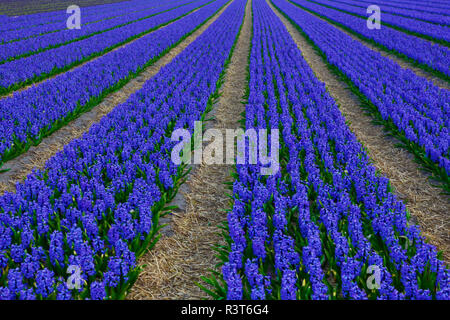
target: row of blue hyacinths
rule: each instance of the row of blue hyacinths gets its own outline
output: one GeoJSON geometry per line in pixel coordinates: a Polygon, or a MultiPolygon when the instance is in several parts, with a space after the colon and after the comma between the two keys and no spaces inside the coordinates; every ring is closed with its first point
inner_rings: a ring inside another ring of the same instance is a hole
{"type": "MultiPolygon", "coordinates": [[[[17,185],[17,191],[0,197],[0,299],[122,299],[140,271],[136,261],[157,241],[158,218],[166,212],[166,205],[174,196],[186,173],[185,167],[172,164],[171,151],[174,145],[169,136],[174,128],[185,128],[193,132],[195,121],[203,119],[218,96],[218,91],[244,16],[245,0],[235,0],[214,23],[169,64],[124,103],[118,106],[80,138],[65,146],[64,150],[49,160],[44,170],[37,171],[28,176],[26,181],[17,185]],[[81,268],[81,288],[72,288],[74,277],[67,284],[68,270],[75,270],[81,268]]],[[[186,31],[199,21],[187,20],[192,24],[184,26],[186,31]]],[[[210,11],[205,11],[202,20],[211,15],[210,11]]]]}
{"type": "MultiPolygon", "coordinates": [[[[450,76],[450,50],[447,46],[436,43],[383,25],[380,29],[369,29],[367,26],[367,18],[359,17],[337,10],[319,5],[319,4],[305,0],[292,0],[291,2],[318,14],[321,16],[346,28],[357,35],[417,63],[423,68],[432,72],[438,76],[448,80],[450,76]]],[[[450,20],[450,16],[441,16],[446,17],[450,20]]]]}
{"type": "MultiPolygon", "coordinates": [[[[0,26],[0,44],[11,42],[47,34],[51,32],[56,32],[67,28],[67,20],[69,16],[66,10],[53,11],[20,15],[21,16],[14,16],[0,15],[0,22],[3,22],[0,26]]],[[[162,0],[132,0],[127,3],[113,3],[84,7],[79,11],[82,15],[81,26],[94,23],[108,19],[114,18],[132,13],[138,10],[145,10],[159,7],[166,1],[162,0]]]]}

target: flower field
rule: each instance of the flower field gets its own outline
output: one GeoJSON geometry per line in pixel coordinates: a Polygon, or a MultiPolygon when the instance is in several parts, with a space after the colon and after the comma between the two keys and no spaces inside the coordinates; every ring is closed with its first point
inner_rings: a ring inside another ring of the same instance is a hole
{"type": "Polygon", "coordinates": [[[79,26],[69,29],[69,13],[62,3],[20,1],[24,12],[15,16],[20,4],[7,1],[0,6],[0,300],[226,299],[231,300],[450,300],[450,50],[450,4],[438,1],[402,0],[168,0],[84,1],[79,9],[79,26]],[[377,28],[369,28],[367,9],[372,4],[381,9],[381,20],[377,28]]]}

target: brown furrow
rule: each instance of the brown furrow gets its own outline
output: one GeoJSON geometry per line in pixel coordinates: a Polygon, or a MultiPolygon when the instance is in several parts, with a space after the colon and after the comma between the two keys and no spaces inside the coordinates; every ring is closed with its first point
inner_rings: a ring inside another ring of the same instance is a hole
{"type": "Polygon", "coordinates": [[[357,96],[352,93],[348,86],[329,70],[325,62],[297,29],[266,0],[276,15],[280,18],[300,50],[304,58],[318,79],[326,84],[328,91],[337,103],[351,130],[364,146],[375,167],[385,176],[389,178],[397,196],[405,203],[412,216],[412,221],[420,226],[423,234],[431,244],[435,245],[438,249],[443,251],[445,263],[450,264],[450,221],[447,216],[450,211],[450,197],[441,194],[442,190],[431,185],[427,174],[422,171],[412,155],[408,151],[395,147],[397,141],[384,133],[383,127],[373,124],[371,116],[366,115],[360,106],[361,102],[357,96]]]}

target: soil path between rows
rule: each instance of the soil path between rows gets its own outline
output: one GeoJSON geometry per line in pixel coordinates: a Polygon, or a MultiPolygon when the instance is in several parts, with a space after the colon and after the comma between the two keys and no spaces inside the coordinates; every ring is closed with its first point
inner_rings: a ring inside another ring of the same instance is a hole
{"type": "MultiPolygon", "coordinates": [[[[207,165],[203,164],[195,166],[193,171],[180,194],[181,199],[176,200],[181,209],[174,212],[170,220],[171,232],[165,232],[154,248],[141,259],[140,264],[146,264],[145,269],[136,282],[127,298],[135,300],[148,299],[197,299],[208,298],[208,295],[195,285],[195,282],[203,284],[200,277],[207,276],[219,261],[215,256],[216,252],[212,250],[212,246],[222,242],[222,237],[218,234],[221,230],[216,226],[227,220],[225,211],[229,206],[229,191],[224,183],[232,180],[230,173],[232,165],[207,165]]],[[[249,56],[252,23],[251,12],[251,0],[248,0],[246,8],[244,22],[229,65],[226,71],[223,85],[221,89],[222,94],[211,113],[215,117],[207,126],[221,131],[224,136],[226,129],[236,129],[240,127],[238,122],[245,108],[242,101],[247,83],[246,72],[249,56]]]]}
{"type": "Polygon", "coordinates": [[[314,49],[297,29],[268,1],[269,5],[281,20],[294,40],[305,59],[319,80],[325,83],[328,91],[337,103],[351,130],[364,146],[375,167],[385,176],[389,178],[397,196],[405,203],[411,214],[413,223],[417,223],[420,227],[424,236],[443,253],[445,262],[450,265],[450,220],[448,216],[450,209],[450,197],[442,194],[442,190],[431,185],[427,175],[421,169],[409,152],[394,145],[398,142],[385,134],[382,127],[372,123],[372,118],[363,112],[359,98],[353,94],[348,86],[329,70],[325,61],[314,49]]]}
{"type": "Polygon", "coordinates": [[[11,169],[8,171],[0,174],[0,197],[7,191],[14,192],[16,183],[23,181],[27,175],[31,173],[33,169],[43,169],[46,162],[72,140],[79,138],[86,132],[88,132],[91,126],[114,109],[118,105],[125,102],[132,94],[141,89],[145,82],[158,73],[161,68],[168,64],[192,42],[229,6],[230,2],[219,12],[193,33],[151,65],[141,72],[136,78],[132,79],[123,87],[117,91],[107,95],[102,102],[89,111],[83,114],[46,138],[37,146],[31,147],[28,151],[16,158],[7,162],[3,165],[2,169],[11,169]]]}

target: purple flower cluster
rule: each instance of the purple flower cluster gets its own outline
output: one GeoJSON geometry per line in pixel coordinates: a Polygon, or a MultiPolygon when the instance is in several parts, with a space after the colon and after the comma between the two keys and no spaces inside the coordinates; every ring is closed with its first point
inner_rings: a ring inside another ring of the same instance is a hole
{"type": "Polygon", "coordinates": [[[332,9],[304,0],[293,0],[292,2],[298,4],[342,25],[363,36],[385,47],[389,50],[395,51],[417,61],[418,63],[426,65],[450,77],[450,51],[448,47],[438,44],[433,43],[427,40],[410,35],[384,25],[381,29],[375,29],[371,30],[367,28],[366,19],[361,18],[332,9]]]}
{"type": "Polygon", "coordinates": [[[450,172],[450,92],[445,89],[438,88],[431,82],[398,65],[398,64],[365,46],[326,22],[283,0],[276,0],[272,2],[292,19],[326,56],[329,63],[335,66],[346,75],[365,97],[376,107],[384,121],[391,121],[397,130],[403,134],[406,139],[423,149],[426,157],[443,170],[448,176],[450,172]]]}
{"type": "Polygon", "coordinates": [[[195,123],[207,110],[207,106],[216,92],[220,77],[243,20],[245,0],[233,2],[210,27],[169,64],[124,103],[118,106],[80,138],[66,145],[63,150],[48,161],[44,170],[35,172],[28,176],[25,182],[18,184],[16,193],[7,193],[0,198],[0,257],[2,281],[0,285],[0,299],[67,298],[100,299],[123,296],[127,284],[135,275],[137,255],[143,253],[158,222],[156,218],[166,202],[171,200],[167,196],[181,178],[182,169],[171,162],[171,151],[175,143],[169,139],[172,128],[186,128],[193,132],[195,123]],[[82,272],[79,290],[67,287],[65,281],[67,266],[78,266],[82,272]]]}
{"type": "Polygon", "coordinates": [[[438,257],[436,249],[425,242],[417,227],[408,223],[406,207],[390,191],[388,179],[379,176],[364,150],[346,124],[345,119],[324,85],[317,79],[284,26],[264,0],[253,1],[254,26],[250,62],[249,95],[245,116],[247,128],[277,128],[281,131],[280,154],[281,171],[274,176],[260,176],[258,165],[237,165],[237,178],[233,185],[233,206],[228,215],[229,245],[229,256],[222,269],[223,278],[227,285],[227,299],[450,299],[449,271],[438,257]],[[380,279],[376,287],[368,286],[368,267],[377,269],[380,279]]]}
{"type": "Polygon", "coordinates": [[[161,29],[147,35],[119,49],[109,53],[74,70],[67,72],[31,88],[0,100],[0,164],[9,152],[17,152],[18,145],[27,146],[33,141],[37,141],[56,125],[71,116],[77,115],[82,110],[88,108],[102,97],[107,92],[112,90],[129,79],[133,75],[166,51],[213,14],[228,1],[226,0],[218,0],[202,8],[161,29]]]}
{"type": "MultiPolygon", "coordinates": [[[[408,31],[427,36],[435,39],[442,40],[448,43],[450,40],[450,26],[439,25],[397,15],[387,13],[383,11],[381,21],[408,31]]],[[[368,17],[366,11],[367,7],[363,8],[333,1],[323,0],[314,0],[315,3],[326,5],[349,13],[356,14],[363,17],[368,17]]]]}
{"type": "MultiPolygon", "coordinates": [[[[108,31],[94,35],[85,39],[19,59],[0,65],[0,88],[6,91],[22,84],[26,84],[37,79],[48,76],[66,69],[74,65],[82,62],[112,49],[137,37],[142,34],[147,33],[182,16],[199,7],[211,2],[211,0],[200,0],[200,1],[180,7],[164,13],[108,31]]],[[[34,39],[29,39],[34,43],[42,43],[34,39]]],[[[21,44],[29,40],[19,42],[21,44]]],[[[12,43],[12,46],[19,43],[12,43]]],[[[71,32],[67,30],[63,32],[71,32]]]]}
{"type": "MultiPolygon", "coordinates": [[[[186,4],[188,0],[170,5],[166,5],[131,13],[95,23],[91,23],[84,25],[79,29],[70,30],[66,28],[58,31],[45,34],[23,40],[0,45],[0,62],[13,59],[18,56],[29,55],[40,52],[72,42],[99,34],[106,38],[111,37],[111,35],[104,32],[113,29],[121,34],[121,27],[137,21],[148,19],[151,16],[157,15],[163,12],[180,6],[186,4]]],[[[72,46],[71,51],[75,50],[72,46]]]]}

